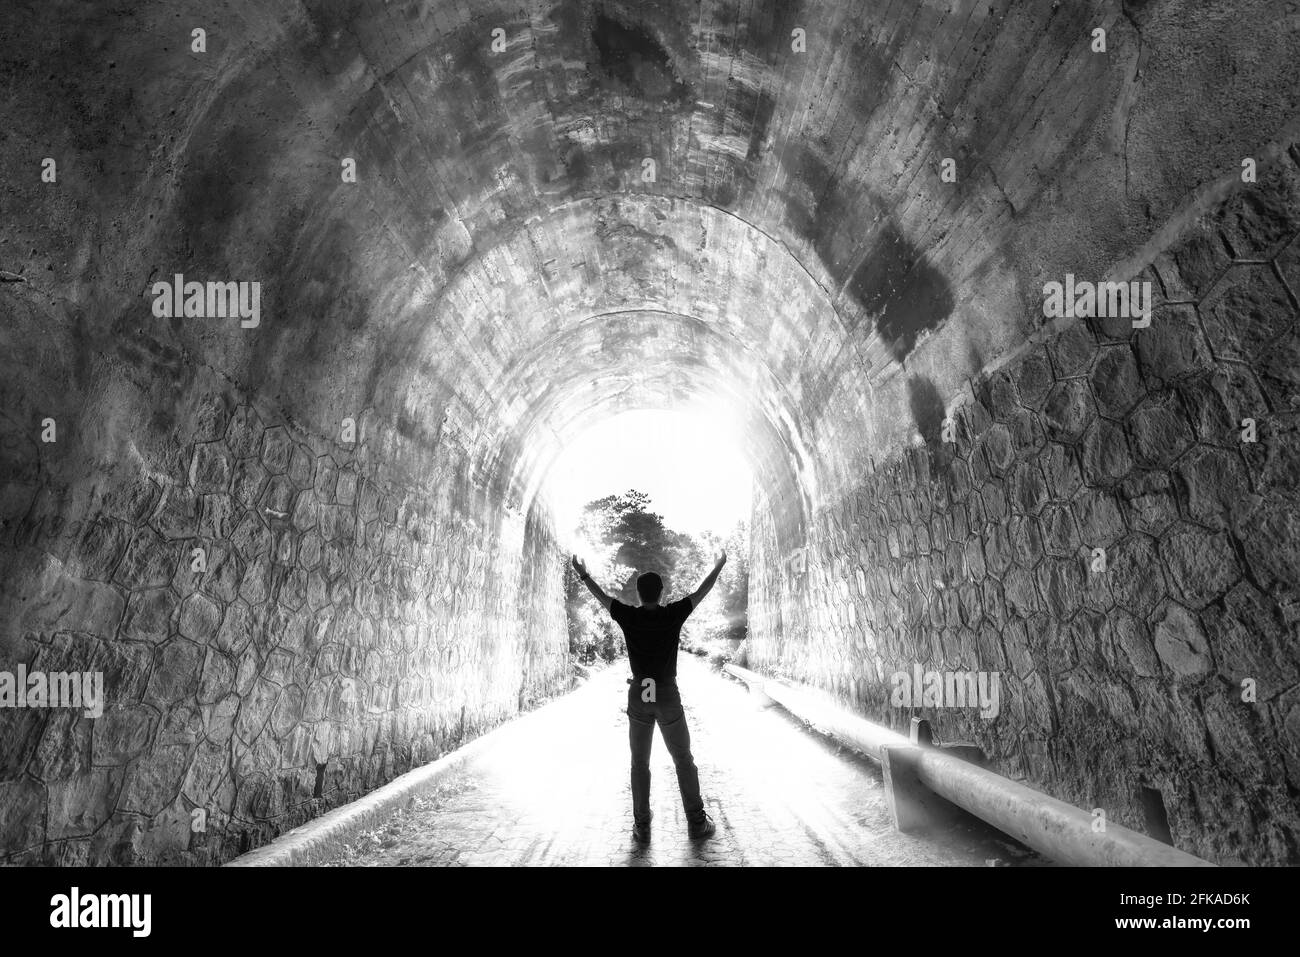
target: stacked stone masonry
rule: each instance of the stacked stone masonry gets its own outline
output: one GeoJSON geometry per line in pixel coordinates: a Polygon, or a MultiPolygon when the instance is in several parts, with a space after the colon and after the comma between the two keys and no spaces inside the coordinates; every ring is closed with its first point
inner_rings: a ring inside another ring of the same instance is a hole
{"type": "Polygon", "coordinates": [[[1143,788],[1159,790],[1176,845],[1213,861],[1259,864],[1293,862],[1300,844],[1300,460],[1300,172],[1288,161],[1256,186],[1241,190],[1135,278],[1153,283],[1157,304],[1149,328],[1133,328],[1129,319],[1080,320],[974,384],[974,399],[953,414],[954,442],[937,437],[892,459],[814,517],[802,573],[776,547],[776,527],[756,513],[749,661],[760,668],[821,686],[872,719],[903,729],[914,714],[931,718],[941,740],[976,743],[999,770],[1139,831],[1144,830],[1143,788]],[[1001,673],[1001,714],[987,721],[975,709],[897,708],[891,704],[891,674],[923,670],[1001,673]],[[1245,419],[1254,419],[1257,442],[1242,440],[1245,419]]]}
{"type": "Polygon", "coordinates": [[[260,412],[229,389],[202,394],[174,434],[195,436],[153,468],[141,461],[137,475],[113,473],[78,514],[69,503],[79,498],[25,432],[5,421],[6,478],[3,553],[8,667],[53,672],[102,671],[107,703],[99,719],[68,709],[0,709],[0,823],[7,863],[205,864],[222,862],[457,746],[544,697],[568,687],[568,667],[561,589],[563,565],[548,527],[516,518],[486,522],[454,467],[425,488],[389,484],[360,444],[331,443],[260,412]]]}

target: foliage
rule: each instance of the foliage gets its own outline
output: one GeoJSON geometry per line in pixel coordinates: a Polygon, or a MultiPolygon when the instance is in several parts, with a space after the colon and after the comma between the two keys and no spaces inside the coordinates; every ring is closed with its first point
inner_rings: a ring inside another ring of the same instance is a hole
{"type": "MultiPolygon", "coordinates": [[[[729,655],[747,635],[748,537],[746,524],[740,521],[724,539],[712,534],[695,536],[668,528],[646,493],[631,489],[620,495],[605,496],[585,505],[578,532],[591,551],[586,555],[589,571],[610,595],[634,606],[639,601],[634,585],[638,575],[653,570],[665,580],[664,602],[675,600],[693,591],[711,568],[717,552],[724,547],[729,558],[711,594],[691,616],[683,633],[682,648],[702,653],[729,655]]],[[[608,661],[624,653],[621,631],[595,604],[571,568],[567,573],[566,596],[571,653],[582,663],[591,663],[597,656],[608,661]]]]}

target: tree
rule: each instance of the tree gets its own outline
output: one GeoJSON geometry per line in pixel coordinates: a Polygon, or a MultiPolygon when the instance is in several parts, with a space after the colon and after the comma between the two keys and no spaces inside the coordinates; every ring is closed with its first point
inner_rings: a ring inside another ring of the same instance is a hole
{"type": "MultiPolygon", "coordinates": [[[[664,525],[662,516],[652,511],[649,495],[636,490],[630,490],[620,495],[610,495],[590,502],[584,507],[578,529],[579,537],[595,550],[587,556],[589,564],[613,597],[630,604],[636,604],[635,579],[639,573],[655,569],[667,580],[669,576],[663,562],[668,554],[673,534],[664,525]]],[[[610,661],[622,651],[622,640],[606,614],[593,614],[586,591],[570,568],[566,573],[566,595],[571,651],[579,660],[590,661],[597,655],[610,661]]]]}
{"type": "Polygon", "coordinates": [[[585,505],[579,531],[601,554],[594,556],[597,567],[604,567],[611,578],[609,583],[620,599],[632,603],[636,602],[635,579],[637,575],[650,571],[660,573],[666,584],[674,578],[675,568],[674,561],[680,549],[679,534],[667,529],[660,514],[651,510],[651,501],[649,495],[636,490],[629,490],[621,495],[610,495],[585,505]]]}
{"type": "MultiPolygon", "coordinates": [[[[715,587],[714,597],[689,618],[683,644],[729,654],[747,635],[748,529],[741,521],[724,538],[709,533],[695,536],[667,528],[661,515],[653,510],[650,497],[637,489],[591,501],[584,508],[577,531],[594,552],[587,556],[590,566],[613,597],[632,605],[638,601],[634,581],[639,574],[655,570],[665,581],[665,598],[674,599],[690,593],[708,571],[718,550],[725,548],[730,557],[715,587]]],[[[585,590],[571,569],[567,573],[566,600],[569,624],[571,652],[581,660],[591,661],[597,653],[609,660],[620,651],[621,641],[606,615],[594,615],[585,590]]]]}

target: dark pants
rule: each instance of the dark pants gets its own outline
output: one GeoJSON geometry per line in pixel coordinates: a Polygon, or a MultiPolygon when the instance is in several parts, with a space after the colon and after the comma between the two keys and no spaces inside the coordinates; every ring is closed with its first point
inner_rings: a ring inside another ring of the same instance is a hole
{"type": "Polygon", "coordinates": [[[678,689],[674,680],[661,680],[655,683],[655,701],[643,701],[642,678],[633,678],[629,685],[627,708],[631,757],[631,784],[635,823],[648,824],[651,818],[649,798],[651,776],[649,763],[652,747],[654,726],[657,721],[666,747],[673,758],[685,813],[689,822],[702,820],[703,810],[698,774],[690,749],[690,737],[678,689]]]}

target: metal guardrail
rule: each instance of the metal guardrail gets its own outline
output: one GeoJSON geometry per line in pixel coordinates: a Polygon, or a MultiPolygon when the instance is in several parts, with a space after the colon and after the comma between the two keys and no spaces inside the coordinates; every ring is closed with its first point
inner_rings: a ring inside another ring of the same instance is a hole
{"type": "Polygon", "coordinates": [[[1102,830],[1096,829],[1093,814],[938,749],[919,745],[904,735],[849,713],[821,692],[769,678],[729,663],[723,670],[746,683],[754,693],[764,695],[842,743],[864,753],[882,763],[896,824],[906,831],[906,822],[918,820],[917,810],[932,810],[934,802],[925,790],[944,799],[1057,862],[1083,866],[1216,866],[1209,862],[1120,825],[1107,822],[1102,830]]]}

